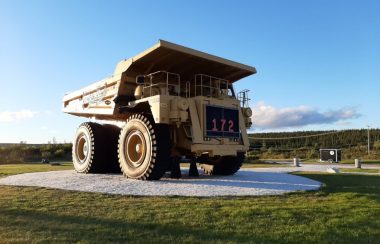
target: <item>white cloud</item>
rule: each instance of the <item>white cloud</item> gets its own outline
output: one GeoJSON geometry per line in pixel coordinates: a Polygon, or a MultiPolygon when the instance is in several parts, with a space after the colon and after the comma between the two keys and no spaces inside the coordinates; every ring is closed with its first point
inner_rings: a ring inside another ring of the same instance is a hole
{"type": "Polygon", "coordinates": [[[34,117],[37,113],[37,112],[25,109],[23,109],[23,110],[11,112],[9,111],[0,112],[0,122],[12,122],[22,120],[30,119],[34,117]]]}
{"type": "Polygon", "coordinates": [[[58,133],[58,131],[54,129],[52,129],[45,125],[41,126],[40,129],[46,133],[54,134],[58,133]]]}
{"type": "Polygon", "coordinates": [[[309,125],[322,124],[328,124],[341,123],[345,120],[356,118],[360,116],[357,112],[355,108],[351,108],[347,107],[336,110],[332,110],[325,112],[321,112],[314,108],[302,105],[297,107],[291,108],[276,108],[272,106],[267,105],[263,102],[258,102],[253,108],[253,125],[259,128],[264,129],[289,128],[290,127],[301,127],[309,125]]]}

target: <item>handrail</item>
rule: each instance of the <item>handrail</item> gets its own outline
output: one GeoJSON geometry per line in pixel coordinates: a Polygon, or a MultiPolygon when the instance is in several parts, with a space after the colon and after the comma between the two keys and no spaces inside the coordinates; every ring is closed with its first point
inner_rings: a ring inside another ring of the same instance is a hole
{"type": "Polygon", "coordinates": [[[136,77],[136,81],[138,78],[139,77],[145,77],[149,78],[149,84],[146,84],[144,81],[143,88],[143,92],[145,89],[149,89],[150,96],[152,93],[152,88],[155,86],[161,85],[165,85],[166,87],[166,95],[170,94],[169,93],[169,87],[174,87],[174,90],[177,94],[177,96],[180,96],[180,90],[181,92],[180,86],[181,78],[180,80],[180,75],[176,73],[167,72],[167,71],[160,70],[146,75],[140,75],[136,77]],[[162,74],[166,75],[166,82],[158,82],[154,83],[154,76],[158,75],[156,74],[162,74]],[[170,82],[169,80],[170,76],[174,76],[177,78],[178,82],[178,84],[169,84],[170,82]],[[179,91],[175,91],[177,86],[178,90],[179,91]]]}
{"type": "Polygon", "coordinates": [[[249,89],[245,89],[241,91],[237,94],[238,101],[239,100],[241,104],[242,109],[243,108],[248,108],[249,106],[249,101],[251,100],[248,96],[249,89]]]}
{"type": "MultiPolygon", "coordinates": [[[[165,95],[170,95],[169,88],[172,87],[177,96],[183,96],[187,98],[194,96],[201,96],[218,97],[221,95],[228,95],[225,90],[232,89],[231,84],[229,80],[224,79],[204,74],[194,74],[194,84],[190,81],[182,82],[179,74],[161,70],[145,75],[140,75],[136,76],[137,84],[140,77],[149,78],[149,80],[142,83],[143,87],[143,92],[147,89],[149,89],[149,96],[152,96],[153,88],[159,86],[166,86],[165,95]],[[156,83],[154,80],[157,75],[165,76],[164,78],[157,81],[156,83]],[[171,77],[175,76],[175,84],[171,84],[172,82],[171,77]],[[159,81],[164,80],[163,83],[159,81]],[[184,90],[183,94],[180,93],[184,90]],[[181,89],[181,85],[184,86],[181,89]]],[[[235,96],[232,90],[232,96],[235,97],[235,96]]]]}
{"type": "Polygon", "coordinates": [[[200,95],[203,96],[203,88],[208,88],[209,90],[209,96],[214,96],[211,94],[213,94],[215,90],[220,93],[221,89],[221,83],[222,81],[225,85],[225,88],[223,89],[228,89],[229,83],[229,81],[224,79],[208,75],[204,74],[196,74],[194,77],[195,84],[194,87],[194,95],[197,96],[197,88],[200,88],[200,95]],[[208,78],[208,85],[204,85],[204,76],[207,80],[208,78]],[[200,77],[200,85],[198,85],[198,77],[200,77]],[[213,85],[214,82],[216,82],[216,85],[213,85]]]}

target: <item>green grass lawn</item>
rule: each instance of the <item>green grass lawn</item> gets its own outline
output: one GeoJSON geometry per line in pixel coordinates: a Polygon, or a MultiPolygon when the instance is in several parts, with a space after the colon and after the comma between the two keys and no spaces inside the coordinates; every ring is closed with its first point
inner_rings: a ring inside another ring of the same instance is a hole
{"type": "MultiPolygon", "coordinates": [[[[321,162],[317,159],[309,159],[307,160],[302,160],[301,164],[302,163],[309,164],[332,164],[328,162],[321,162]]],[[[362,164],[379,165],[380,165],[380,160],[370,160],[364,159],[363,161],[362,159],[362,164]]],[[[354,164],[354,160],[343,160],[338,163],[340,164],[354,164]]],[[[333,164],[335,164],[334,162],[333,164]]]]}
{"type": "Polygon", "coordinates": [[[247,162],[242,165],[242,168],[263,168],[280,167],[291,167],[294,165],[290,164],[286,164],[270,163],[261,162],[257,163],[256,163],[247,162]]]}
{"type": "Polygon", "coordinates": [[[4,165],[0,165],[0,177],[16,174],[35,172],[39,172],[50,171],[60,170],[73,169],[73,164],[70,162],[63,162],[62,165],[58,166],[53,166],[49,164],[33,163],[13,164],[4,165]]]}
{"type": "MultiPolygon", "coordinates": [[[[168,242],[175,243],[179,242],[192,243],[208,242],[215,243],[240,243],[244,242],[269,243],[376,243],[380,240],[380,176],[310,173],[296,173],[322,182],[326,185],[319,191],[293,193],[280,196],[199,198],[195,197],[142,197],[99,194],[30,187],[20,187],[0,186],[0,243],[15,242],[70,242],[93,243],[122,242],[142,242],[157,243],[168,242]]],[[[0,174],[11,174],[8,167],[0,166],[0,174]]],[[[21,164],[18,170],[13,169],[13,173],[26,171],[21,164]]],[[[47,165],[51,169],[57,168],[47,165]]]]}
{"type": "Polygon", "coordinates": [[[262,168],[281,167],[293,167],[292,161],[278,160],[269,159],[263,160],[255,160],[245,159],[245,160],[242,166],[244,168],[262,168]],[[281,163],[276,163],[279,162],[289,162],[285,164],[281,163]]]}
{"type": "Polygon", "coordinates": [[[380,170],[378,169],[358,168],[339,168],[340,172],[347,173],[380,173],[380,170]]]}
{"type": "MultiPolygon", "coordinates": [[[[363,159],[362,162],[362,164],[379,165],[380,165],[380,160],[369,160],[363,159]]],[[[339,163],[348,164],[354,164],[354,160],[344,160],[341,162],[339,163]]]]}

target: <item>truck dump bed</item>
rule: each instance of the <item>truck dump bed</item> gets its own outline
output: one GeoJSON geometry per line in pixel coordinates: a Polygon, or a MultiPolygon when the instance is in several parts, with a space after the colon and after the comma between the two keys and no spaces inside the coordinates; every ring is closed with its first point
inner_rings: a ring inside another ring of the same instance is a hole
{"type": "Polygon", "coordinates": [[[113,75],[100,81],[64,96],[63,101],[63,112],[84,117],[94,117],[98,119],[103,119],[114,120],[123,119],[123,115],[119,113],[117,107],[128,102],[128,97],[132,97],[136,86],[136,77],[139,75],[145,75],[157,71],[164,71],[179,74],[181,81],[191,81],[195,74],[205,74],[227,80],[231,83],[248,76],[256,73],[256,68],[222,58],[202,52],[165,41],[160,40],[157,44],[143,52],[131,58],[121,61],[117,65],[113,75]]]}

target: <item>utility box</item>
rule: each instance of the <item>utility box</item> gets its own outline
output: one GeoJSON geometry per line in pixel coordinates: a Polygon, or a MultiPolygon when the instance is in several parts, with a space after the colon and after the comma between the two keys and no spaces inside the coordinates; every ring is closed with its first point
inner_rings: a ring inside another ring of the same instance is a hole
{"type": "Polygon", "coordinates": [[[337,163],[341,161],[341,149],[320,149],[320,161],[323,162],[328,162],[333,163],[333,162],[337,163]]]}

